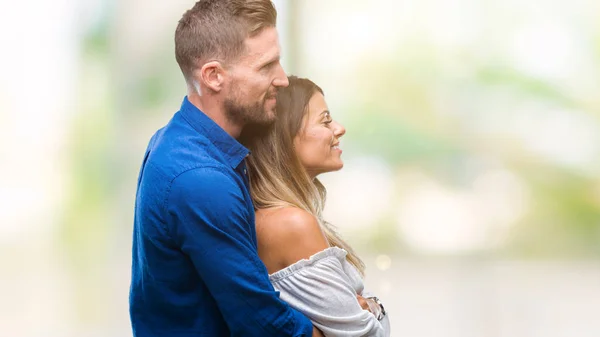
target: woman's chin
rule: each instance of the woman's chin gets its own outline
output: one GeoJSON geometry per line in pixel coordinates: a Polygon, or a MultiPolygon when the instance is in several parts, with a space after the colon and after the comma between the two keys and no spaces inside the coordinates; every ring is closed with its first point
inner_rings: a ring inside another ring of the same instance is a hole
{"type": "Polygon", "coordinates": [[[315,177],[321,174],[339,171],[340,170],[342,169],[344,165],[341,161],[338,163],[326,166],[322,166],[319,170],[312,171],[314,172],[318,172],[315,176],[314,174],[315,177]]]}
{"type": "Polygon", "coordinates": [[[340,161],[339,163],[334,166],[332,166],[330,170],[327,172],[333,172],[338,171],[342,169],[344,165],[344,163],[340,161]]]}

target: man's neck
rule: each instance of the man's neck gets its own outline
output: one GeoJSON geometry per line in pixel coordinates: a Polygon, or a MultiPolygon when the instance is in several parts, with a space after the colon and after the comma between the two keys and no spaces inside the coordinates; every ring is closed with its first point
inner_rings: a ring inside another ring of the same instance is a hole
{"type": "Polygon", "coordinates": [[[242,127],[232,122],[226,117],[222,102],[219,101],[213,97],[201,96],[196,93],[188,93],[188,100],[195,106],[210,118],[226,132],[234,138],[238,139],[242,131],[242,127]]]}

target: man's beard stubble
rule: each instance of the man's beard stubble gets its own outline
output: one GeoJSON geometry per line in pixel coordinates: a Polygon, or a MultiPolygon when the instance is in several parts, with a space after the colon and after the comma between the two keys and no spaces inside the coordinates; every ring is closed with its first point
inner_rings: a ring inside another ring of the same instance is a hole
{"type": "Polygon", "coordinates": [[[238,139],[240,143],[249,148],[252,147],[256,140],[264,137],[271,131],[277,117],[275,114],[271,115],[265,110],[265,104],[266,100],[273,97],[273,95],[269,95],[264,98],[262,102],[251,106],[246,106],[236,105],[233,100],[227,100],[224,104],[227,118],[232,121],[242,123],[243,126],[242,131],[238,139]]]}
{"type": "Polygon", "coordinates": [[[238,104],[232,99],[228,99],[224,101],[224,108],[227,120],[235,124],[244,126],[248,125],[267,126],[271,125],[274,122],[275,118],[269,115],[269,114],[265,109],[266,100],[270,98],[270,96],[265,96],[263,100],[252,105],[245,105],[238,104]]]}
{"type": "Polygon", "coordinates": [[[261,101],[251,105],[245,105],[239,104],[236,98],[240,96],[239,91],[232,95],[233,98],[229,98],[224,101],[224,109],[226,118],[231,122],[242,127],[242,131],[238,139],[244,146],[249,146],[251,142],[267,134],[271,129],[277,117],[275,113],[270,113],[265,110],[265,104],[268,99],[276,97],[277,90],[267,93],[261,101]]]}

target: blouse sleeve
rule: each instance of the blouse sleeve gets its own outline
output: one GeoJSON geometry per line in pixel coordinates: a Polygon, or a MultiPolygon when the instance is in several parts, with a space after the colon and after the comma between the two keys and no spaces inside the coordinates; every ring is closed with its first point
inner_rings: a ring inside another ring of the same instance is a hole
{"type": "MultiPolygon", "coordinates": [[[[386,337],[390,337],[391,329],[389,318],[389,311],[381,320],[380,322],[385,332],[384,336],[386,337]]],[[[365,290],[364,290],[361,296],[366,297],[370,297],[375,296],[374,294],[369,291],[365,290]]]]}
{"type": "Polygon", "coordinates": [[[280,297],[294,308],[305,314],[326,337],[340,336],[349,337],[357,336],[383,337],[387,335],[381,322],[370,312],[362,309],[356,297],[356,293],[351,284],[350,276],[344,270],[343,265],[347,252],[337,247],[330,247],[314,255],[308,260],[301,260],[290,266],[271,275],[270,279],[275,289],[280,292],[280,297]]]}

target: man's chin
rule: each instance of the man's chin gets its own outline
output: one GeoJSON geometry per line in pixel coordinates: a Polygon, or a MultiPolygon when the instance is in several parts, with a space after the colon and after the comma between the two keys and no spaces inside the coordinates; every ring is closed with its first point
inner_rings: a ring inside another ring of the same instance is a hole
{"type": "Polygon", "coordinates": [[[257,138],[261,138],[267,136],[272,129],[275,119],[274,118],[270,119],[264,119],[252,121],[247,123],[243,128],[242,133],[240,137],[240,141],[245,145],[257,138]]]}
{"type": "Polygon", "coordinates": [[[271,125],[276,121],[277,117],[276,113],[274,109],[269,110],[265,109],[260,119],[258,120],[253,121],[253,124],[264,125],[266,126],[271,125]]]}
{"type": "Polygon", "coordinates": [[[259,126],[268,127],[273,126],[276,120],[275,116],[274,118],[264,119],[259,122],[253,124],[255,124],[259,126]]]}
{"type": "Polygon", "coordinates": [[[260,119],[256,119],[249,121],[248,121],[247,125],[250,125],[254,127],[268,127],[273,125],[277,118],[274,112],[265,112],[263,116],[262,115],[260,119]]]}
{"type": "Polygon", "coordinates": [[[270,122],[273,123],[277,118],[277,114],[275,109],[271,109],[266,111],[265,114],[270,122]]]}

